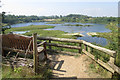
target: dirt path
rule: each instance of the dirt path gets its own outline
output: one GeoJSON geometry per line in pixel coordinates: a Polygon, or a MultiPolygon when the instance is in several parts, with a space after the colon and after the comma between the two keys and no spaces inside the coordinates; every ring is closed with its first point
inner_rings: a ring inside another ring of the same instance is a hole
{"type": "Polygon", "coordinates": [[[82,78],[90,78],[88,71],[87,73],[87,69],[88,65],[86,64],[89,64],[89,60],[87,59],[89,59],[86,55],[82,55],[78,57],[66,55],[59,55],[55,56],[57,55],[53,55],[48,57],[52,59],[52,63],[51,63],[53,71],[54,76],[57,77],[67,77],[82,78]]]}

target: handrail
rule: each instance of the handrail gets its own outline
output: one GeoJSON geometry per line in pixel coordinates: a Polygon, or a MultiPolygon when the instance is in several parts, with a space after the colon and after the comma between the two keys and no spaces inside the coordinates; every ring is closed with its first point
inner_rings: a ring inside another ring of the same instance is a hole
{"type": "Polygon", "coordinates": [[[112,73],[116,72],[120,74],[120,68],[118,67],[114,64],[115,59],[116,55],[115,57],[116,53],[117,52],[109,49],[108,49],[98,46],[95,45],[90,43],[83,40],[70,39],[62,38],[48,37],[39,37],[36,39],[40,40],[44,40],[49,41],[45,44],[48,46],[49,46],[49,49],[46,50],[53,51],[51,50],[58,52],[70,53],[71,55],[71,52],[62,51],[54,50],[51,48],[51,46],[60,47],[64,48],[75,49],[79,50],[79,53],[84,53],[95,61],[102,66],[112,73]],[[106,63],[101,60],[100,59],[96,60],[94,55],[90,53],[93,52],[90,50],[95,49],[100,51],[106,54],[110,55],[110,60],[106,63]],[[53,43],[50,41],[64,42],[69,43],[67,42],[72,43],[77,43],[80,45],[78,46],[64,45],[63,44],[53,43]]]}
{"type": "Polygon", "coordinates": [[[115,51],[101,47],[97,46],[85,41],[83,41],[83,45],[84,44],[88,46],[101,51],[104,52],[113,57],[115,57],[115,55],[116,51],[115,51]]]}
{"type": "Polygon", "coordinates": [[[49,40],[54,41],[67,42],[77,43],[81,43],[93,48],[104,52],[113,57],[115,57],[115,55],[116,51],[111,50],[101,47],[94,45],[88,42],[82,40],[70,39],[62,38],[48,37],[39,37],[36,39],[41,40],[49,40]]]}
{"type": "Polygon", "coordinates": [[[82,40],[70,39],[65,38],[61,38],[49,37],[39,37],[36,39],[41,40],[45,40],[58,41],[65,42],[78,43],[82,43],[84,41],[82,40]]]}

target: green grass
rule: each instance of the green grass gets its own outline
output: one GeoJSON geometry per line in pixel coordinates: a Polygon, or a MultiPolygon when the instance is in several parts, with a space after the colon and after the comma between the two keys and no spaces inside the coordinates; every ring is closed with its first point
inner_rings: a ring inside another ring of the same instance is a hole
{"type": "Polygon", "coordinates": [[[57,21],[55,22],[48,22],[45,24],[64,24],[64,22],[57,21]]]}
{"type": "Polygon", "coordinates": [[[23,67],[14,68],[14,70],[12,70],[10,66],[2,66],[2,76],[3,80],[5,78],[44,78],[42,79],[47,80],[52,77],[52,71],[50,69],[44,68],[44,71],[42,67],[39,68],[42,70],[38,70],[41,72],[39,74],[35,75],[34,74],[33,69],[31,68],[26,67],[24,66],[25,67],[21,66],[23,67]]]}
{"type": "Polygon", "coordinates": [[[29,26],[21,27],[13,28],[6,30],[5,33],[8,33],[12,31],[31,31],[26,33],[23,35],[32,36],[32,33],[37,33],[39,36],[44,37],[53,37],[66,38],[77,38],[75,36],[67,35],[62,35],[66,33],[67,32],[56,30],[45,30],[43,29],[53,28],[56,26],[42,25],[31,25],[29,26]]]}
{"type": "Polygon", "coordinates": [[[94,26],[92,25],[88,25],[76,24],[72,25],[74,24],[67,24],[63,26],[81,26],[85,27],[94,26]]]}
{"type": "Polygon", "coordinates": [[[93,73],[97,73],[98,74],[103,78],[110,78],[111,77],[111,73],[109,72],[97,63],[93,61],[92,61],[89,66],[89,70],[93,72],[93,73]]]}

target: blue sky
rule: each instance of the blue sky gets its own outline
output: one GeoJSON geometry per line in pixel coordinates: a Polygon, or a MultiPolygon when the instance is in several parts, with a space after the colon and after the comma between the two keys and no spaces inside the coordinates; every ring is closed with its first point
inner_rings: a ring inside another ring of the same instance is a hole
{"type": "Polygon", "coordinates": [[[102,0],[104,1],[100,0],[2,0],[1,2],[2,7],[1,12],[3,11],[7,12],[7,14],[24,15],[32,15],[43,16],[60,15],[76,14],[80,14],[92,16],[118,16],[118,1],[120,0],[102,0]]]}

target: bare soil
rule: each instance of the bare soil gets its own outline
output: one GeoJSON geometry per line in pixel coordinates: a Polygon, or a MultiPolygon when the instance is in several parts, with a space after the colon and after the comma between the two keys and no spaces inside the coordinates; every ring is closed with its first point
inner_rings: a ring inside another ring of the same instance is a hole
{"type": "Polygon", "coordinates": [[[60,55],[50,55],[48,56],[51,61],[50,65],[53,71],[53,74],[54,78],[103,78],[101,75],[94,73],[91,71],[89,71],[89,65],[92,61],[91,58],[87,57],[89,56],[84,55],[84,54],[77,57],[73,56],[66,55],[62,55],[58,54],[60,55]]]}

